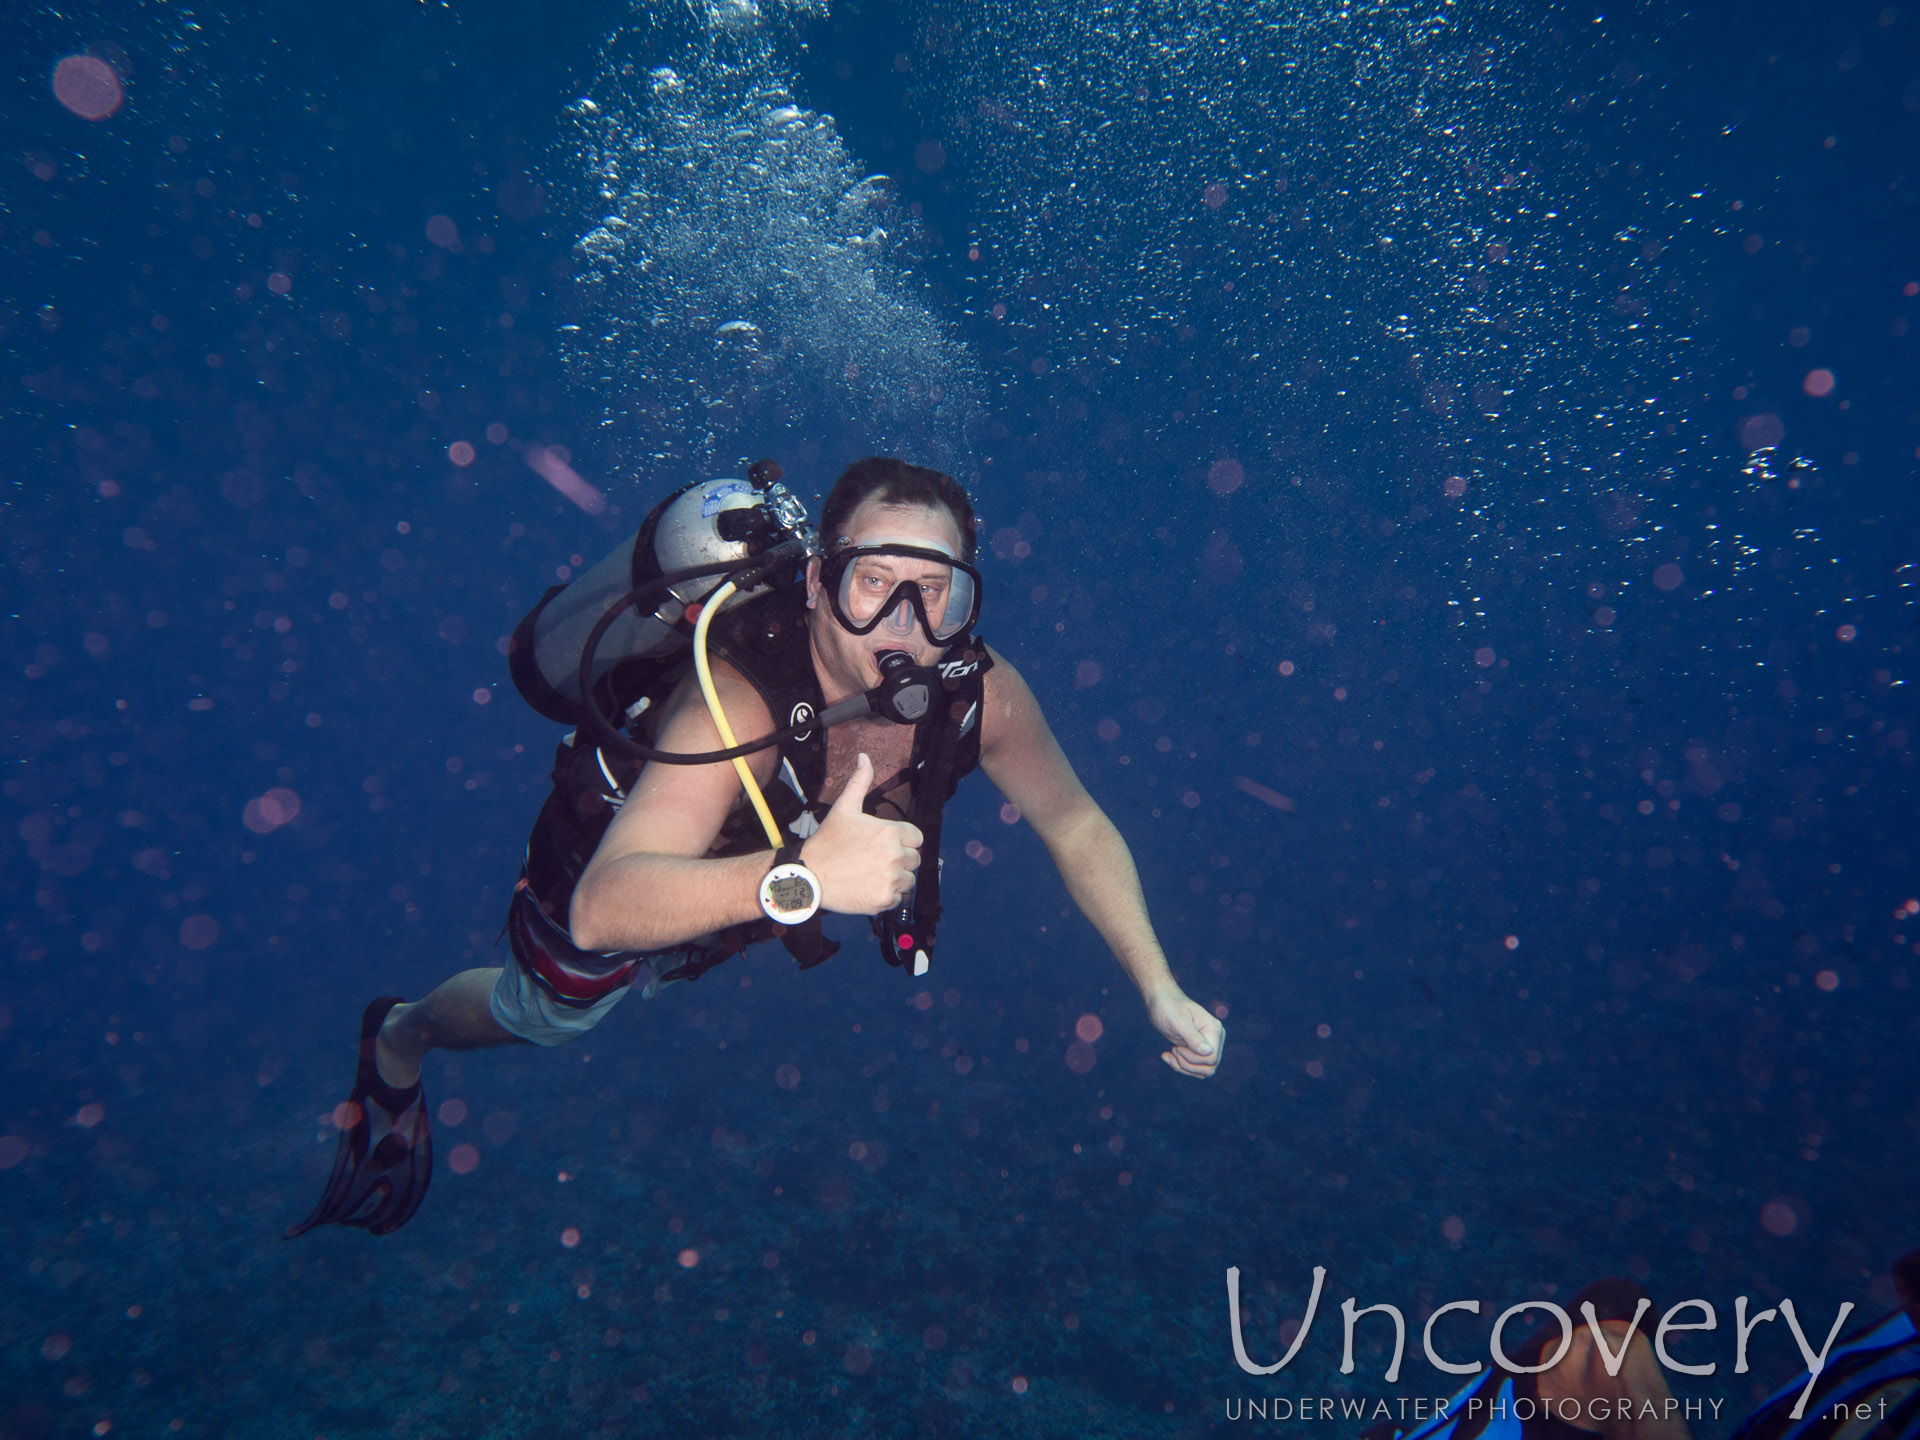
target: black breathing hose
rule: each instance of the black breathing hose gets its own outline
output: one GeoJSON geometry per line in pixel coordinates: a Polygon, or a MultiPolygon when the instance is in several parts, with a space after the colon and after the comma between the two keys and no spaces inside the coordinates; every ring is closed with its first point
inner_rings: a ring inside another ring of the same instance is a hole
{"type": "Polygon", "coordinates": [[[577,680],[589,730],[601,750],[633,760],[688,765],[718,763],[756,753],[823,725],[817,716],[732,748],[702,753],[669,752],[649,747],[620,732],[599,705],[593,689],[593,662],[605,634],[630,605],[638,611],[662,592],[686,580],[723,575],[733,577],[742,590],[764,578],[753,571],[769,572],[806,552],[804,540],[785,541],[761,554],[737,561],[685,568],[659,577],[619,598],[597,621],[583,646],[577,680]]]}

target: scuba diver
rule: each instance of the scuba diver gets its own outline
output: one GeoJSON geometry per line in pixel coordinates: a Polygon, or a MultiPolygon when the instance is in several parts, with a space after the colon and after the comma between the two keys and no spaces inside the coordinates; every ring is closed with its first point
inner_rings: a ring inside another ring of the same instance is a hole
{"type": "MultiPolygon", "coordinates": [[[[1362,1432],[1361,1440],[1690,1440],[1691,1433],[1659,1367],[1646,1333],[1658,1312],[1644,1288],[1615,1277],[1591,1284],[1567,1304],[1577,1327],[1557,1362],[1539,1373],[1512,1373],[1497,1367],[1482,1374],[1448,1401],[1440,1414],[1411,1428],[1388,1421],[1362,1432]],[[1630,1337],[1618,1367],[1607,1369],[1580,1317],[1588,1303],[1613,1346],[1630,1337]]],[[[1826,1354],[1819,1374],[1803,1373],[1770,1394],[1735,1431],[1731,1440],[1920,1440],[1920,1249],[1897,1259],[1889,1270],[1902,1308],[1839,1339],[1826,1354]]],[[[1517,1366],[1539,1366],[1548,1343],[1558,1346],[1562,1333],[1555,1319],[1526,1341],[1513,1358],[1517,1366]]]]}
{"type": "Polygon", "coordinates": [[[377,998],[362,1015],[358,1068],[322,1201],[286,1238],[332,1222],[387,1235],[413,1216],[431,1180],[431,1137],[419,1070],[427,1052],[523,1042],[555,1047],[589,1031],[638,983],[646,996],[776,937],[804,969],[823,962],[839,947],[821,934],[821,913],[869,916],[884,959],[914,977],[929,973],[939,918],[941,810],[961,777],[979,767],[1037,832],[1068,888],[1140,992],[1171,1069],[1196,1079],[1213,1075],[1223,1055],[1224,1026],[1176,984],[1150,923],[1132,856],[1116,828],[1079,782],[1018,671],[972,635],[982,602],[972,502],[951,476],[891,457],[855,462],[832,487],[817,536],[771,460],[755,463],[747,478],[695,482],[660,503],[635,535],[571,585],[553,587],[516,630],[509,657],[517,687],[541,714],[575,727],[563,742],[508,913],[506,964],[458,972],[415,1003],[377,998]]]}

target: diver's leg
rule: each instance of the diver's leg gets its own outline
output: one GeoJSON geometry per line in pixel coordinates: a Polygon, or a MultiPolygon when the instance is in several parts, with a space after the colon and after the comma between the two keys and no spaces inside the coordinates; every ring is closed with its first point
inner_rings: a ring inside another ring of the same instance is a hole
{"type": "Polygon", "coordinates": [[[499,967],[465,969],[446,980],[419,1001],[392,1007],[376,1041],[379,1076],[390,1085],[405,1088],[418,1080],[422,1058],[431,1049],[476,1049],[513,1043],[520,1039],[497,1023],[490,1009],[490,997],[500,973],[499,967]]]}

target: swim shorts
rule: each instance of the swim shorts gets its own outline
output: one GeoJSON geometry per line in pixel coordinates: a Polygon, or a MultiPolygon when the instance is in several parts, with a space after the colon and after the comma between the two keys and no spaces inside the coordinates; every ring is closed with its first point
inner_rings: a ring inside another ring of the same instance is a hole
{"type": "Polygon", "coordinates": [[[648,952],[620,951],[597,954],[576,948],[566,930],[545,914],[523,877],[516,888],[507,923],[510,952],[490,995],[490,1010],[497,1023],[516,1037],[543,1046],[559,1046],[594,1028],[625,995],[637,979],[646,982],[677,967],[700,952],[687,946],[648,952]]]}

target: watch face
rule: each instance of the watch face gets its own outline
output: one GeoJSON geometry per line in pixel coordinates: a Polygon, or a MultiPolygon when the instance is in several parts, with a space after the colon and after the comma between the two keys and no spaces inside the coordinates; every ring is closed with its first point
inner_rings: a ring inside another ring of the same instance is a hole
{"type": "Polygon", "coordinates": [[[814,900],[814,887],[804,876],[791,875],[770,880],[766,886],[766,893],[772,907],[782,913],[804,910],[811,906],[814,900]]]}

